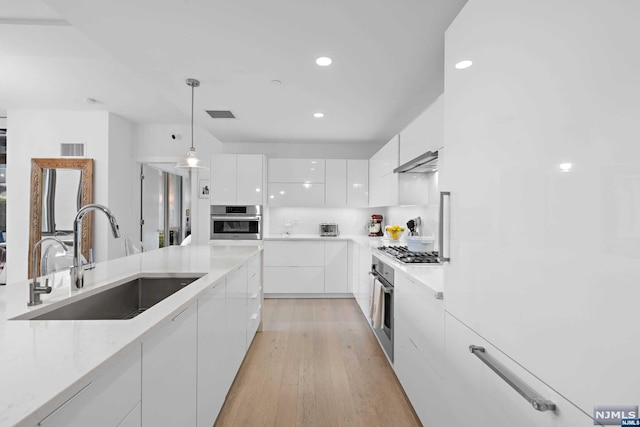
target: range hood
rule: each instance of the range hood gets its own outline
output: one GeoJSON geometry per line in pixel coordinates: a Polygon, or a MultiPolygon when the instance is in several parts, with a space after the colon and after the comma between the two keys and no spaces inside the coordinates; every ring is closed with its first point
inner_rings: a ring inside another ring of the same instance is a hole
{"type": "Polygon", "coordinates": [[[438,151],[433,152],[429,151],[401,165],[393,170],[393,173],[404,173],[408,172],[415,173],[421,173],[434,172],[438,170],[438,151]]]}

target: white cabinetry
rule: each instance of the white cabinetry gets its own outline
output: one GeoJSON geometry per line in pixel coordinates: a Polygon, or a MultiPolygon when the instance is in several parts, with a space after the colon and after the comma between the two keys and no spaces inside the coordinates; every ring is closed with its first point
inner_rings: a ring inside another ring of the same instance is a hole
{"type": "Polygon", "coordinates": [[[400,272],[395,275],[394,292],[395,297],[394,304],[394,370],[423,425],[427,426],[439,426],[447,424],[443,413],[444,399],[444,313],[442,300],[436,298],[437,294],[433,289],[400,272]]]}
{"type": "MultiPolygon", "coordinates": [[[[369,164],[368,160],[347,160],[347,181],[346,185],[347,201],[347,206],[354,207],[367,207],[369,204],[369,164]]],[[[331,187],[327,186],[328,190],[331,191],[331,187]]]]}
{"type": "Polygon", "coordinates": [[[246,337],[246,345],[247,349],[251,344],[262,319],[261,317],[263,304],[262,267],[262,252],[249,259],[248,265],[248,288],[247,311],[248,317],[246,337]]]}
{"type": "Polygon", "coordinates": [[[277,294],[346,294],[350,292],[348,281],[348,243],[344,241],[303,241],[288,240],[284,241],[266,241],[264,245],[264,293],[270,296],[277,294]]]}
{"type": "Polygon", "coordinates": [[[397,193],[398,181],[397,174],[393,174],[393,169],[398,166],[399,137],[395,136],[375,154],[369,159],[369,205],[373,207],[384,206],[393,206],[397,205],[397,193]]]}
{"type": "Polygon", "coordinates": [[[226,283],[227,300],[226,321],[228,326],[230,359],[229,378],[233,380],[241,364],[246,352],[247,342],[247,316],[248,284],[248,273],[247,264],[245,263],[227,276],[226,283]]]}
{"type": "Polygon", "coordinates": [[[140,377],[141,373],[141,351],[139,345],[135,345],[132,350],[128,351],[122,358],[41,421],[38,425],[45,427],[83,427],[87,426],[108,427],[123,425],[134,427],[140,426],[139,405],[141,397],[140,377]]]}
{"type": "Polygon", "coordinates": [[[210,198],[211,204],[220,205],[263,205],[263,170],[264,156],[249,154],[213,154],[212,158],[210,198]]]}
{"type": "Polygon", "coordinates": [[[429,151],[437,151],[444,146],[444,95],[441,95],[424,111],[409,124],[404,130],[400,132],[400,140],[399,163],[401,165],[429,151]]]}
{"type": "Polygon", "coordinates": [[[357,285],[354,284],[353,294],[366,319],[369,320],[369,312],[372,293],[373,281],[372,277],[370,274],[372,262],[372,250],[367,246],[360,245],[358,248],[358,257],[353,259],[355,260],[357,272],[357,285]]]}
{"type": "Polygon", "coordinates": [[[342,207],[347,205],[347,161],[343,159],[326,159],[326,177],[325,186],[326,190],[325,203],[327,206],[338,207],[342,207]]]}
{"type": "Polygon", "coordinates": [[[350,293],[348,279],[348,242],[344,241],[324,241],[324,293],[350,293]]]}
{"type": "MultiPolygon", "coordinates": [[[[630,337],[640,336],[637,303],[640,299],[638,204],[640,145],[632,135],[638,134],[636,117],[640,114],[639,56],[627,54],[635,49],[640,35],[638,3],[565,0],[560,8],[557,1],[470,0],[447,29],[445,53],[445,149],[440,171],[441,189],[450,192],[450,214],[445,222],[450,232],[451,263],[445,267],[446,311],[458,320],[496,347],[491,352],[515,369],[520,366],[589,415],[596,405],[640,403],[640,391],[634,377],[640,357],[640,343],[630,337]],[[474,60],[471,69],[456,70],[453,64],[463,59],[474,60]]],[[[469,342],[451,338],[447,323],[447,383],[462,394],[451,396],[451,426],[470,419],[482,426],[481,412],[496,425],[545,425],[578,426],[593,423],[589,420],[560,422],[558,418],[571,411],[571,405],[561,405],[557,414],[537,414],[511,389],[501,393],[502,381],[492,383],[485,367],[474,376],[466,367],[469,342]],[[546,421],[526,423],[517,415],[532,412],[546,421]],[[508,409],[505,404],[507,392],[515,396],[508,409]],[[462,407],[469,418],[458,418],[462,407]]],[[[540,383],[539,392],[549,397],[540,383]]]]}
{"type": "Polygon", "coordinates": [[[325,206],[325,160],[319,159],[269,159],[268,178],[268,202],[270,206],[325,206]]]}
{"type": "Polygon", "coordinates": [[[142,423],[143,427],[149,427],[163,425],[177,425],[192,426],[196,425],[196,388],[197,332],[197,304],[193,303],[176,315],[166,324],[159,328],[148,338],[143,341],[142,348],[142,423]]]}
{"type": "Polygon", "coordinates": [[[276,183],[325,183],[325,160],[321,159],[285,159],[273,158],[268,160],[268,181],[276,183]]]}
{"type": "Polygon", "coordinates": [[[210,427],[214,422],[223,404],[231,383],[232,379],[228,373],[230,369],[230,357],[226,318],[226,285],[224,279],[205,293],[198,301],[198,346],[197,369],[198,376],[197,385],[197,427],[210,427]]]}
{"type": "Polygon", "coordinates": [[[440,425],[466,425],[473,419],[473,425],[484,426],[560,427],[586,426],[594,424],[593,420],[502,352],[468,328],[448,313],[445,320],[446,332],[447,375],[446,380],[447,422],[440,425]],[[501,370],[507,370],[521,382],[534,391],[541,397],[554,403],[557,407],[556,411],[539,412],[506,382],[469,351],[469,345],[484,346],[486,356],[494,363],[499,365],[501,370]]]}

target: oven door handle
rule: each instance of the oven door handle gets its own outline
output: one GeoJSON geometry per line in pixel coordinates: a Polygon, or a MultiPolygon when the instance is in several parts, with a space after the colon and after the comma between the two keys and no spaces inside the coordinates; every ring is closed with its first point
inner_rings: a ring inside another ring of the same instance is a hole
{"type": "Polygon", "coordinates": [[[212,221],[213,220],[226,220],[235,221],[239,220],[254,221],[260,221],[261,219],[260,217],[256,217],[236,216],[230,215],[228,216],[211,216],[212,221]]]}
{"type": "Polygon", "coordinates": [[[383,290],[384,293],[391,294],[393,293],[393,286],[385,284],[386,280],[376,271],[370,271],[369,274],[375,277],[375,279],[379,281],[383,290]]]}

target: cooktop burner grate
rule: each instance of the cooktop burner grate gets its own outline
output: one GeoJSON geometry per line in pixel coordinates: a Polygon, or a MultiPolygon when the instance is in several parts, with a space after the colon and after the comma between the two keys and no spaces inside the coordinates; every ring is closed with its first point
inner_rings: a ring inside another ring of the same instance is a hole
{"type": "Polygon", "coordinates": [[[431,264],[440,263],[437,251],[421,252],[410,252],[406,246],[382,246],[377,248],[377,249],[385,252],[400,262],[410,264],[431,264]]]}

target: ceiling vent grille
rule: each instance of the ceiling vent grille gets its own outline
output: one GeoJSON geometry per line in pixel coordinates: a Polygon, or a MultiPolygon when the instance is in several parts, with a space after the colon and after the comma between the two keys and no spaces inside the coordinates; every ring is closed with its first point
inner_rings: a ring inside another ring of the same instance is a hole
{"type": "Polygon", "coordinates": [[[85,143],[60,143],[60,153],[62,157],[83,157],[85,152],[85,143]]]}
{"type": "Polygon", "coordinates": [[[234,114],[229,110],[206,110],[207,113],[214,119],[234,119],[236,118],[234,114]]]}

